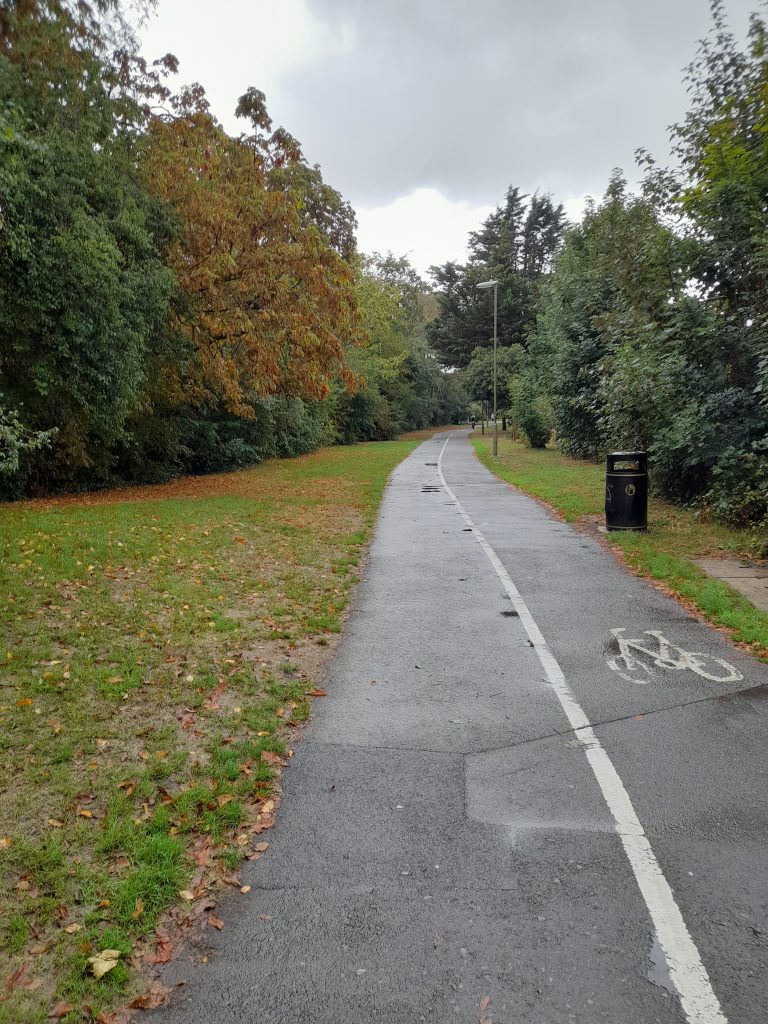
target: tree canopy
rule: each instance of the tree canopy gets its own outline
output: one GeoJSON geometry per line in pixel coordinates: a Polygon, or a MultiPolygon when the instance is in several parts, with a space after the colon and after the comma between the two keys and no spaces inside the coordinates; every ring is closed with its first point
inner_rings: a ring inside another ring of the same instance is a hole
{"type": "Polygon", "coordinates": [[[227,133],[212,114],[200,84],[174,91],[175,57],[146,62],[118,0],[15,0],[0,10],[0,421],[0,485],[7,494],[103,485],[117,479],[159,479],[177,472],[231,467],[276,454],[290,454],[339,439],[387,436],[455,414],[445,376],[425,340],[427,289],[404,259],[357,256],[354,210],[303,157],[298,140],[271,122],[263,93],[252,87],[240,98],[236,112],[246,127],[237,137],[227,133]],[[373,419],[348,421],[361,401],[379,410],[373,419]]]}

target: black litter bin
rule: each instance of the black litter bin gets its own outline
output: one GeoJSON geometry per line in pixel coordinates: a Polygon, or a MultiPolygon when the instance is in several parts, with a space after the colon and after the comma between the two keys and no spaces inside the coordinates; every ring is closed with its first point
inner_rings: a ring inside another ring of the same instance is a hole
{"type": "Polygon", "coordinates": [[[647,509],[648,487],[647,452],[612,452],[607,455],[605,515],[607,530],[647,530],[647,509]]]}

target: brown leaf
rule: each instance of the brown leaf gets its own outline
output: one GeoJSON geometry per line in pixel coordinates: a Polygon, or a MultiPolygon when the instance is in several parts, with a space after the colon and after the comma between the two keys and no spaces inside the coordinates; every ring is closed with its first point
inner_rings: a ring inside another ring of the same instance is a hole
{"type": "Polygon", "coordinates": [[[32,698],[23,698],[16,701],[16,705],[20,707],[25,707],[30,706],[34,703],[32,698]]]}
{"type": "Polygon", "coordinates": [[[314,697],[323,697],[327,696],[327,692],[323,689],[319,688],[315,688],[309,692],[309,696],[314,697]]]}
{"type": "Polygon", "coordinates": [[[81,930],[82,926],[78,923],[74,923],[67,926],[63,929],[67,934],[74,934],[81,930]]]}
{"type": "Polygon", "coordinates": [[[48,1019],[61,1019],[68,1015],[74,1009],[73,1005],[65,1002],[60,1002],[57,1006],[52,1009],[48,1015],[48,1019]]]}
{"type": "Polygon", "coordinates": [[[219,709],[219,702],[220,698],[226,689],[228,685],[226,681],[222,680],[218,684],[214,691],[209,696],[206,706],[209,709],[219,709]]]}
{"type": "Polygon", "coordinates": [[[479,1006],[480,1013],[483,1014],[487,1008],[490,1002],[490,998],[488,995],[484,995],[481,1000],[479,1006]]]}
{"type": "Polygon", "coordinates": [[[6,989],[10,992],[19,986],[30,965],[30,961],[25,961],[7,978],[5,985],[6,989]]]}
{"type": "Polygon", "coordinates": [[[202,840],[201,844],[192,852],[192,857],[196,864],[201,867],[210,867],[212,864],[212,844],[210,840],[202,840]]]}
{"type": "Polygon", "coordinates": [[[132,920],[138,919],[144,912],[144,902],[140,897],[136,899],[135,906],[133,912],[131,916],[132,920]]]}
{"type": "Polygon", "coordinates": [[[219,918],[215,914],[211,913],[208,918],[208,923],[221,932],[224,926],[224,922],[219,918]]]}
{"type": "Polygon", "coordinates": [[[96,1018],[97,1024],[131,1024],[131,1020],[132,1016],[129,1010],[123,1008],[110,1012],[101,1011],[96,1018]]]}
{"type": "Polygon", "coordinates": [[[276,765],[282,765],[283,760],[281,756],[271,751],[262,751],[261,756],[261,761],[276,765]]]}
{"type": "Polygon", "coordinates": [[[218,797],[217,801],[220,808],[223,807],[233,800],[233,794],[223,794],[218,797]]]}
{"type": "Polygon", "coordinates": [[[171,960],[172,952],[172,943],[170,938],[163,938],[157,942],[155,951],[145,956],[144,960],[147,965],[165,964],[171,960]]]}
{"type": "Polygon", "coordinates": [[[154,1009],[164,1004],[167,1000],[172,990],[155,980],[150,986],[149,990],[143,995],[129,1002],[128,1006],[133,1009],[154,1009]]]}

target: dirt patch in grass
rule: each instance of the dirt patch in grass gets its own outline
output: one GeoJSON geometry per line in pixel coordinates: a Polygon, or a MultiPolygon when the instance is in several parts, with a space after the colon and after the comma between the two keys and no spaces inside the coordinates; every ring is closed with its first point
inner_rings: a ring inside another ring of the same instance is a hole
{"type": "Polygon", "coordinates": [[[490,455],[490,438],[474,437],[473,443],[480,460],[495,474],[520,490],[535,497],[556,515],[597,537],[631,572],[644,577],[725,635],[741,648],[768,662],[768,614],[756,608],[742,595],[722,581],[710,577],[692,562],[693,558],[730,555],[749,559],[754,551],[755,537],[753,531],[732,529],[715,522],[700,513],[654,498],[649,501],[649,532],[601,533],[598,527],[604,523],[604,467],[566,457],[556,451],[531,449],[506,439],[500,442],[498,460],[490,455]]]}
{"type": "Polygon", "coordinates": [[[67,1023],[92,1019],[109,1023],[121,1002],[160,998],[142,990],[142,967],[164,962],[189,928],[214,916],[217,886],[238,884],[237,865],[244,856],[259,857],[279,802],[279,782],[337,641],[386,478],[416,442],[393,442],[328,450],[293,460],[280,460],[238,473],[186,479],[156,488],[131,488],[91,495],[0,506],[0,589],[5,625],[0,656],[0,843],[2,982],[0,989],[0,1024],[42,1024],[54,1008],[67,1023]],[[90,959],[107,949],[117,952],[112,967],[97,981],[90,959]]]}

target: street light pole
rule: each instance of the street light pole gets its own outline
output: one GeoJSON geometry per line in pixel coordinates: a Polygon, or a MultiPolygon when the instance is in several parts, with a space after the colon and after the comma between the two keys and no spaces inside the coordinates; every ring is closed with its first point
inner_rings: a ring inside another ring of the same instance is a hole
{"type": "Polygon", "coordinates": [[[493,437],[492,452],[494,457],[497,457],[498,440],[497,433],[497,343],[498,301],[498,280],[490,280],[477,284],[478,289],[488,289],[492,287],[494,290],[494,323],[493,346],[493,437]]]}

